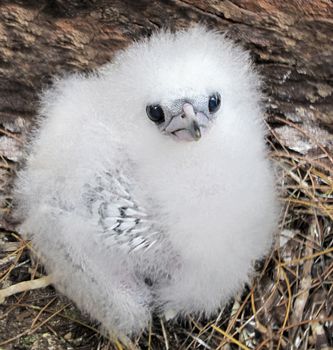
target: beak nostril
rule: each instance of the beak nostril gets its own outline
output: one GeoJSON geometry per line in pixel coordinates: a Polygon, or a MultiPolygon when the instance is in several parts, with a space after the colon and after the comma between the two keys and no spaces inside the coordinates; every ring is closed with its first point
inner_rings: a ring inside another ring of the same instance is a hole
{"type": "Polygon", "coordinates": [[[181,116],[182,119],[186,118],[185,117],[185,113],[182,113],[181,116]]]}

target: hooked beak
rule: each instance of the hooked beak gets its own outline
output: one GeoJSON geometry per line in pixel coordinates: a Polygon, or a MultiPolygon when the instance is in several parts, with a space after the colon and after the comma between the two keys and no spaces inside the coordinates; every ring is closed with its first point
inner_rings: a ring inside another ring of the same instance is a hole
{"type": "Polygon", "coordinates": [[[164,130],[168,133],[175,135],[177,138],[189,141],[193,140],[198,141],[201,137],[201,125],[199,123],[198,113],[195,112],[193,106],[189,103],[184,103],[182,109],[182,113],[172,118],[167,126],[164,130]]]}
{"type": "Polygon", "coordinates": [[[201,137],[201,133],[199,125],[196,119],[195,118],[196,116],[192,105],[188,103],[185,103],[183,107],[183,112],[184,112],[181,117],[185,119],[186,119],[186,123],[188,123],[188,127],[187,128],[194,140],[198,141],[201,137]]]}
{"type": "Polygon", "coordinates": [[[198,121],[193,120],[193,121],[189,129],[190,132],[194,139],[197,141],[201,138],[201,133],[200,128],[197,122],[198,121]]]}

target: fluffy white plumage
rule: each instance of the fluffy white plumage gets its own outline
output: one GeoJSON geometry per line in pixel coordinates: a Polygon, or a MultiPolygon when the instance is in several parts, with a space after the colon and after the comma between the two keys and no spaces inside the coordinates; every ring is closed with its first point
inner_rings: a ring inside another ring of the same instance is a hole
{"type": "Polygon", "coordinates": [[[114,60],[89,77],[74,75],[56,82],[54,88],[43,95],[40,128],[33,138],[25,169],[20,172],[16,192],[19,212],[24,220],[20,231],[31,235],[33,243],[41,254],[57,288],[72,299],[107,329],[117,333],[134,334],[146,327],[153,311],[179,314],[196,312],[211,315],[247,281],[254,259],[262,256],[270,246],[277,219],[277,205],[272,172],[266,156],[258,77],[252,70],[248,55],[220,34],[198,27],[175,33],[161,32],[133,45],[116,56],[114,60]],[[147,117],[146,106],[161,106],[165,120],[158,125],[147,117]],[[221,106],[214,114],[208,109],[211,96],[221,98],[221,106]]]}

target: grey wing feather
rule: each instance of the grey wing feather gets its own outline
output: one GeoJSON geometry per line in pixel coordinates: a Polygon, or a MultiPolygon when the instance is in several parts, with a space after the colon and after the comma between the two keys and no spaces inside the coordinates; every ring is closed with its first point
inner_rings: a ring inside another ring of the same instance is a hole
{"type": "Polygon", "coordinates": [[[138,204],[132,196],[130,189],[131,185],[121,173],[118,171],[113,173],[107,172],[96,177],[96,183],[93,185],[87,185],[87,191],[85,194],[85,200],[87,204],[88,210],[92,217],[97,218],[97,223],[101,230],[100,232],[101,238],[105,245],[119,248],[128,252],[133,252],[142,249],[146,250],[153,246],[161,237],[161,231],[156,227],[156,223],[150,218],[145,209],[138,204]]]}

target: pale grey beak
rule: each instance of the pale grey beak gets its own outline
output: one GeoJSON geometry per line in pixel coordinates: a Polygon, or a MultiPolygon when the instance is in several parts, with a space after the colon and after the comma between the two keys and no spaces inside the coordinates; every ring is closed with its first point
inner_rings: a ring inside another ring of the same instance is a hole
{"type": "Polygon", "coordinates": [[[201,126],[199,123],[198,114],[194,110],[193,106],[189,103],[184,103],[182,109],[182,113],[178,115],[173,117],[170,122],[164,130],[168,133],[170,133],[176,136],[180,139],[189,141],[193,140],[198,141],[201,137],[201,126]]]}
{"type": "Polygon", "coordinates": [[[183,112],[182,118],[186,118],[186,120],[189,124],[187,128],[192,136],[194,140],[198,141],[201,137],[201,133],[199,125],[196,119],[196,116],[192,105],[186,102],[183,106],[183,112]]]}
{"type": "Polygon", "coordinates": [[[190,132],[194,139],[197,141],[201,138],[201,133],[200,128],[197,122],[198,121],[193,120],[190,128],[189,129],[190,132]]]}

